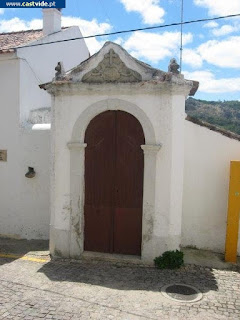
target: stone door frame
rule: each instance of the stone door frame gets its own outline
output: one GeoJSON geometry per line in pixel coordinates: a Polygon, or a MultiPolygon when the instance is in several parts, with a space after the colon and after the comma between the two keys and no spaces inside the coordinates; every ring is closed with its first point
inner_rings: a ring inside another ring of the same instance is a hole
{"type": "Polygon", "coordinates": [[[87,126],[94,117],[103,112],[109,110],[118,110],[127,112],[133,115],[139,121],[142,126],[145,137],[145,145],[141,146],[144,153],[144,170],[143,193],[143,209],[142,232],[142,238],[141,259],[147,261],[149,256],[148,249],[151,245],[151,241],[154,228],[153,221],[154,221],[155,205],[156,167],[156,160],[157,154],[162,145],[156,143],[156,139],[154,129],[150,120],[143,110],[136,105],[124,100],[118,99],[105,99],[91,105],[82,112],[75,123],[73,128],[71,140],[67,145],[70,151],[70,183],[71,205],[72,209],[71,214],[71,220],[69,234],[69,245],[70,243],[69,254],[71,258],[79,258],[84,250],[84,200],[85,196],[84,191],[84,171],[85,151],[86,143],[84,143],[85,133],[87,126]]]}

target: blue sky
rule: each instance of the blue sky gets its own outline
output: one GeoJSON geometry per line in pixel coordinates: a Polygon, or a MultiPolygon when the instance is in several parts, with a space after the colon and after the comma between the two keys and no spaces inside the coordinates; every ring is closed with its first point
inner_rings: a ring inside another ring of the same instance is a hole
{"type": "MultiPolygon", "coordinates": [[[[183,64],[182,69],[186,78],[200,81],[200,88],[195,97],[200,99],[213,100],[240,100],[240,17],[205,23],[198,23],[184,26],[183,31],[183,64]]],[[[63,16],[62,20],[63,26],[78,25],[84,35],[136,28],[139,28],[171,23],[180,21],[181,0],[90,0],[86,1],[72,0],[66,0],[66,7],[62,12],[63,16]]],[[[179,60],[180,34],[180,27],[170,27],[153,30],[93,39],[87,41],[91,54],[100,49],[104,42],[108,40],[115,41],[124,47],[131,54],[137,58],[156,67],[166,71],[169,61],[173,56],[179,60]]],[[[192,20],[240,13],[240,0],[184,0],[184,21],[192,20]]],[[[42,14],[41,9],[0,9],[0,32],[6,32],[30,29],[41,28],[42,24],[42,14]]]]}

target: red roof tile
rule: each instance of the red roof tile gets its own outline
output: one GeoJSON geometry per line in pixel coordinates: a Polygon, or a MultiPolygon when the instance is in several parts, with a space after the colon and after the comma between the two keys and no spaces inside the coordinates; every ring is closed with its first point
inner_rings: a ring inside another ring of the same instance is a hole
{"type": "Polygon", "coordinates": [[[0,33],[0,53],[9,52],[13,51],[13,47],[14,48],[18,46],[24,45],[30,42],[40,39],[43,35],[42,29],[40,30],[31,30],[15,32],[5,33],[0,33]]]}
{"type": "MultiPolygon", "coordinates": [[[[44,37],[42,28],[37,30],[30,30],[14,32],[4,33],[0,33],[0,54],[2,53],[13,52],[15,47],[22,46],[33,41],[38,40],[43,37],[44,37]]],[[[68,27],[62,27],[62,30],[70,28],[68,27]]]]}

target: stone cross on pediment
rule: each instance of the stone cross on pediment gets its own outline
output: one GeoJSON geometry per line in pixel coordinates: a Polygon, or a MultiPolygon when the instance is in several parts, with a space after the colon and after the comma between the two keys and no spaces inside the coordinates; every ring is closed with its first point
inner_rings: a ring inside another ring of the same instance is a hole
{"type": "Polygon", "coordinates": [[[119,56],[113,51],[115,50],[111,49],[110,48],[109,53],[108,53],[104,56],[108,59],[109,57],[109,64],[112,65],[113,63],[113,58],[117,57],[116,58],[119,56]]]}
{"type": "Polygon", "coordinates": [[[142,81],[142,76],[138,72],[131,69],[126,66],[124,62],[120,59],[119,55],[111,48],[108,53],[105,54],[103,60],[99,63],[97,67],[93,69],[84,75],[81,82],[92,83],[119,83],[138,82],[142,81]]]}

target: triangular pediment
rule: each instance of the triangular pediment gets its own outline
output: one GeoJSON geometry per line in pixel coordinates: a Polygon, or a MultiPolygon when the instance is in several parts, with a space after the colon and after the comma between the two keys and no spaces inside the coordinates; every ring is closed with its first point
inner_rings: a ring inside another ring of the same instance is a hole
{"type": "Polygon", "coordinates": [[[127,67],[124,62],[120,59],[119,55],[111,48],[108,53],[105,54],[103,60],[99,63],[97,67],[93,69],[84,75],[81,82],[92,83],[102,83],[106,82],[107,83],[118,82],[122,83],[129,82],[138,82],[143,80],[141,74],[134,70],[127,67]]]}
{"type": "Polygon", "coordinates": [[[88,59],[76,67],[65,74],[65,76],[73,81],[80,81],[86,83],[126,83],[139,82],[152,79],[154,74],[156,73],[156,69],[138,60],[133,57],[125,50],[120,46],[114,43],[110,42],[106,42],[100,51],[92,56],[88,59]]]}
{"type": "MultiPolygon", "coordinates": [[[[154,68],[147,64],[138,60],[132,56],[118,44],[111,42],[106,42],[99,52],[98,52],[69,71],[64,73],[63,63],[59,62],[55,69],[56,73],[55,77],[52,82],[40,85],[40,87],[53,92],[58,85],[69,89],[71,84],[71,88],[89,88],[88,83],[89,85],[102,84],[110,84],[109,88],[115,88],[115,84],[139,83],[143,82],[148,85],[156,87],[157,84],[162,86],[172,84],[180,89],[184,86],[191,90],[186,94],[194,95],[197,90],[199,84],[197,81],[189,80],[185,80],[183,75],[178,70],[179,66],[176,61],[176,59],[171,59],[167,72],[154,68]]],[[[122,84],[121,88],[129,88],[129,86],[123,86],[122,84]]],[[[103,90],[102,86],[98,87],[94,87],[103,90]]],[[[141,84],[140,86],[133,87],[144,88],[141,84]]]]}

